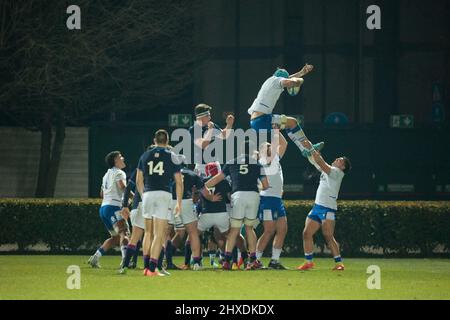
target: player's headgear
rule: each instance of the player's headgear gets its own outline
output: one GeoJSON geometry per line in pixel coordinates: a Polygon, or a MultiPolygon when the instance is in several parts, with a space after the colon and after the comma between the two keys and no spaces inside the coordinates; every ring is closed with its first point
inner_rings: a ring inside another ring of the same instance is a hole
{"type": "Polygon", "coordinates": [[[274,75],[275,77],[288,78],[289,78],[289,72],[288,74],[287,70],[280,68],[279,68],[275,71],[274,75]]]}
{"type": "Polygon", "coordinates": [[[195,108],[195,115],[197,119],[201,117],[210,115],[212,107],[211,107],[208,105],[202,103],[202,104],[197,105],[195,108]]]}
{"type": "Polygon", "coordinates": [[[214,176],[218,174],[220,170],[220,165],[216,162],[209,162],[211,163],[206,164],[205,169],[206,176],[214,176]]]}

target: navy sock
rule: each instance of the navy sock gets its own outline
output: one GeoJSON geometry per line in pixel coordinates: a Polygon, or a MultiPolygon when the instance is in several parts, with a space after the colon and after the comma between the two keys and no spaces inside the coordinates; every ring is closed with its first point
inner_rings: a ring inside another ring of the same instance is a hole
{"type": "Polygon", "coordinates": [[[150,265],[150,256],[148,255],[144,255],[143,257],[144,263],[144,267],[145,269],[149,269],[150,265]]]}
{"type": "Polygon", "coordinates": [[[241,256],[243,259],[244,260],[248,259],[248,255],[247,251],[243,251],[245,252],[241,252],[241,256]]]}
{"type": "Polygon", "coordinates": [[[254,262],[256,259],[256,253],[254,252],[250,254],[250,262],[254,262]]]}
{"type": "Polygon", "coordinates": [[[151,272],[155,272],[156,266],[157,268],[158,260],[151,258],[149,264],[149,268],[151,272]]]}
{"type": "Polygon", "coordinates": [[[172,260],[173,255],[173,251],[174,247],[173,248],[172,242],[171,240],[167,240],[165,250],[165,254],[167,262],[168,267],[169,266],[173,265],[173,258],[172,260]]]}
{"type": "Polygon", "coordinates": [[[238,252],[237,251],[237,247],[234,247],[232,251],[232,257],[233,263],[237,263],[238,252]]]}
{"type": "Polygon", "coordinates": [[[201,263],[202,257],[193,257],[193,259],[194,265],[196,263],[200,265],[201,265],[201,263]]]}
{"type": "Polygon", "coordinates": [[[232,253],[230,252],[225,252],[225,261],[229,263],[231,262],[232,258],[232,253]]]}
{"type": "Polygon", "coordinates": [[[190,243],[188,240],[185,245],[185,258],[184,263],[185,265],[189,265],[190,263],[191,255],[192,253],[190,243]]]}
{"type": "Polygon", "coordinates": [[[122,267],[128,267],[132,256],[134,255],[136,251],[136,247],[133,245],[129,244],[127,247],[125,257],[124,262],[122,267]]]}
{"type": "Polygon", "coordinates": [[[157,267],[160,271],[162,269],[162,265],[164,256],[164,248],[162,248],[157,262],[157,267]]]}
{"type": "Polygon", "coordinates": [[[139,240],[136,245],[134,254],[132,258],[132,260],[136,266],[138,257],[142,244],[142,241],[139,240]]]}

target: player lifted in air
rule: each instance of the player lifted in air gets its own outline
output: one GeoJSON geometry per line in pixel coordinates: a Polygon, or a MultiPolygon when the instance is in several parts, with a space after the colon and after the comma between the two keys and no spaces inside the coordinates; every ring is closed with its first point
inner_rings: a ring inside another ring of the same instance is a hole
{"type": "Polygon", "coordinates": [[[122,255],[122,259],[124,259],[128,242],[127,234],[128,230],[126,220],[122,216],[121,211],[122,199],[124,191],[126,187],[126,173],[121,169],[125,168],[125,163],[120,151],[113,151],[106,156],[105,161],[109,168],[105,175],[103,176],[101,190],[100,194],[103,199],[100,211],[100,217],[111,235],[88,261],[91,266],[95,268],[100,268],[99,261],[101,257],[108,250],[120,244],[122,255]]]}
{"type": "Polygon", "coordinates": [[[171,184],[175,179],[176,197],[177,202],[174,208],[174,213],[177,217],[180,213],[182,204],[183,188],[182,177],[180,170],[179,157],[169,150],[168,151],[169,136],[166,130],[158,130],[155,134],[154,142],[155,146],[146,152],[140,157],[137,169],[136,186],[139,193],[141,194],[143,215],[145,219],[145,231],[143,243],[144,265],[144,276],[161,276],[169,274],[161,270],[156,269],[163,244],[166,239],[170,209],[172,201],[171,184]]]}
{"type": "Polygon", "coordinates": [[[325,240],[334,258],[336,264],[333,270],[344,271],[344,267],[340,253],[339,246],[334,237],[335,223],[335,214],[337,211],[337,200],[343,176],[351,170],[351,164],[348,158],[342,157],[335,159],[331,166],[323,160],[322,156],[317,151],[313,151],[312,155],[319,166],[321,171],[320,182],[316,195],[314,206],[306,218],[305,227],[303,233],[303,242],[305,259],[305,263],[297,268],[299,270],[306,270],[314,268],[313,257],[313,235],[321,228],[325,240]]]}
{"type": "Polygon", "coordinates": [[[245,225],[248,249],[250,253],[250,262],[247,266],[247,270],[258,269],[261,264],[256,258],[256,245],[257,239],[253,228],[258,222],[257,216],[260,199],[258,187],[258,179],[262,184],[263,190],[269,187],[267,179],[262,170],[262,166],[250,155],[250,144],[246,142],[240,156],[226,163],[222,172],[210,179],[204,184],[208,188],[212,188],[215,186],[227,176],[231,176],[232,188],[231,196],[232,210],[230,220],[230,224],[231,228],[227,237],[225,257],[225,261],[222,268],[226,270],[231,270],[232,252],[242,225],[245,225]]]}
{"type": "Polygon", "coordinates": [[[250,125],[255,131],[266,130],[269,132],[274,128],[281,129],[285,129],[289,137],[296,145],[300,150],[303,156],[307,157],[310,162],[317,167],[310,153],[313,148],[320,151],[325,146],[323,142],[313,145],[309,141],[295,118],[277,114],[271,114],[281,94],[286,87],[289,90],[299,90],[304,81],[302,77],[313,70],[313,65],[306,64],[299,72],[291,75],[284,69],[277,69],[273,75],[264,82],[256,98],[248,111],[251,117],[250,125]]]}
{"type": "Polygon", "coordinates": [[[276,130],[274,137],[280,142],[278,146],[272,145],[266,142],[260,146],[259,155],[259,162],[264,166],[266,175],[270,186],[267,190],[260,190],[261,199],[259,209],[259,218],[264,227],[264,232],[258,240],[256,250],[257,259],[260,260],[269,241],[273,238],[272,257],[268,267],[270,269],[286,269],[279,261],[280,256],[287,231],[287,223],[286,210],[282,201],[283,191],[283,174],[280,162],[287,148],[287,142],[283,135],[276,130]]]}

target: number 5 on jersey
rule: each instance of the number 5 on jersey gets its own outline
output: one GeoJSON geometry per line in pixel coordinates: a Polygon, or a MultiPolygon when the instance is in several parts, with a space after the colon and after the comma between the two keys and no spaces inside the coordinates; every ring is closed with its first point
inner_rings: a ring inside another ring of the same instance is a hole
{"type": "Polygon", "coordinates": [[[154,175],[152,174],[156,173],[161,176],[162,175],[164,174],[164,170],[163,165],[164,163],[161,161],[159,161],[155,166],[153,161],[149,161],[151,162],[148,162],[149,168],[149,175],[154,175]]]}
{"type": "Polygon", "coordinates": [[[249,170],[248,169],[248,164],[242,164],[244,165],[240,165],[240,174],[245,175],[247,174],[249,170]]]}

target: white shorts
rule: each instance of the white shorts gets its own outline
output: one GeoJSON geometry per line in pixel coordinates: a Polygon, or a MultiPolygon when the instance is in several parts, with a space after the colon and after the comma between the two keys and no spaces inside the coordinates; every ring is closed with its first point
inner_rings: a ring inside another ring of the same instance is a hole
{"type": "Polygon", "coordinates": [[[171,204],[172,198],[172,193],[164,191],[157,190],[159,191],[152,191],[144,192],[143,196],[142,207],[142,216],[146,219],[152,219],[153,217],[165,220],[169,220],[169,216],[170,212],[169,209],[171,204]]]}
{"type": "Polygon", "coordinates": [[[202,232],[208,230],[212,227],[217,227],[221,233],[227,232],[229,230],[230,226],[229,214],[226,212],[222,212],[220,213],[204,213],[200,215],[198,225],[198,230],[202,232]]]}
{"type": "Polygon", "coordinates": [[[170,215],[169,224],[175,225],[175,229],[181,229],[186,225],[193,222],[198,220],[197,215],[196,209],[193,203],[192,199],[183,199],[182,202],[181,215],[175,217],[173,210],[176,205],[176,200],[172,200],[170,208],[170,215]]]}
{"type": "Polygon", "coordinates": [[[260,201],[260,196],[258,192],[250,191],[237,191],[231,195],[232,210],[230,217],[234,219],[241,220],[245,218],[252,220],[256,219],[258,214],[260,201]]]}
{"type": "Polygon", "coordinates": [[[145,223],[144,218],[142,214],[142,202],[139,202],[138,207],[139,208],[131,210],[130,215],[131,222],[133,227],[135,226],[141,228],[141,229],[145,229],[145,223]]]}

